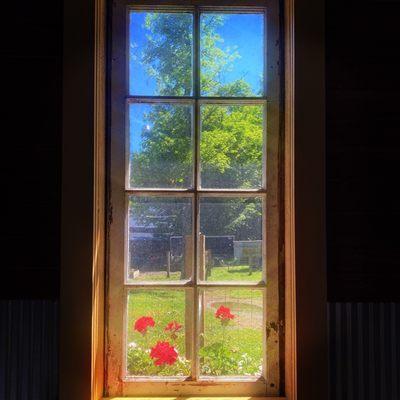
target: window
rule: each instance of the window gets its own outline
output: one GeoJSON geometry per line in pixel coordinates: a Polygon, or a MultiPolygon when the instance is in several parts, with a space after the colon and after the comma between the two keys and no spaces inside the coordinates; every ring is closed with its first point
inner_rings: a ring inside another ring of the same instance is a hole
{"type": "Polygon", "coordinates": [[[281,346],[280,264],[281,222],[279,143],[279,34],[276,4],[262,1],[237,7],[185,2],[163,6],[135,3],[124,5],[118,2],[113,18],[111,95],[110,198],[108,291],[106,392],[110,395],[230,395],[275,396],[281,393],[281,346]]]}
{"type": "MultiPolygon", "coordinates": [[[[231,396],[260,394],[259,388],[251,382],[232,383],[187,381],[183,382],[127,382],[123,377],[123,307],[125,300],[124,260],[125,192],[124,152],[125,148],[126,66],[126,0],[115,0],[109,8],[112,30],[108,49],[109,63],[105,67],[106,17],[105,1],[86,2],[71,0],[64,3],[63,115],[62,222],[60,340],[60,399],[83,398],[98,400],[108,396],[170,396],[197,394],[231,396]],[[108,152],[107,165],[111,164],[107,197],[103,195],[105,187],[106,148],[108,152]],[[105,86],[107,75],[110,81],[109,111],[106,106],[105,86]],[[107,260],[107,278],[103,280],[105,256],[107,260]],[[106,144],[105,115],[110,135],[106,144]],[[108,250],[103,252],[106,234],[108,250]]],[[[281,399],[327,399],[326,292],[324,239],[324,33],[324,1],[311,0],[305,8],[291,0],[282,0],[279,15],[276,1],[231,0],[233,5],[266,6],[266,49],[267,118],[266,263],[266,389],[262,393],[273,396],[279,393],[281,399]],[[279,95],[278,74],[285,89],[284,96],[279,95]],[[278,22],[282,20],[283,45],[278,34],[278,22]],[[284,69],[279,54],[281,46],[284,52],[284,69]],[[279,339],[279,354],[274,350],[279,339]],[[284,97],[284,109],[278,109],[284,97]],[[270,386],[279,381],[279,388],[270,386]],[[281,335],[276,337],[277,326],[281,335]]],[[[170,0],[143,0],[148,7],[152,4],[170,4],[170,0]]],[[[188,6],[201,1],[180,0],[178,4],[188,6]]],[[[220,6],[228,4],[226,0],[212,1],[220,6]]],[[[210,0],[204,0],[201,4],[212,5],[210,0]]]]}

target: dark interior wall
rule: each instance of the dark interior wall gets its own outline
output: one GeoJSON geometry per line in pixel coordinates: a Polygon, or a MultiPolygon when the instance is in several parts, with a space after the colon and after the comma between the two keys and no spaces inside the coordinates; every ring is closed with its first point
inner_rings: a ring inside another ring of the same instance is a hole
{"type": "Polygon", "coordinates": [[[333,301],[400,301],[400,197],[399,193],[400,151],[400,1],[369,0],[365,1],[326,0],[326,95],[327,194],[327,253],[328,275],[328,300],[333,301]]]}
{"type": "MultiPolygon", "coordinates": [[[[400,199],[397,192],[400,155],[400,60],[399,52],[400,44],[400,1],[369,0],[365,1],[326,0],[327,172],[327,205],[328,295],[330,301],[367,301],[399,300],[400,268],[400,199]]],[[[1,42],[2,74],[2,144],[1,149],[2,221],[0,225],[1,263],[0,296],[4,298],[58,298],[59,275],[61,143],[62,0],[32,2],[8,2],[2,6],[1,42]]]]}
{"type": "Polygon", "coordinates": [[[61,111],[62,46],[62,0],[44,0],[37,2],[23,0],[2,3],[1,40],[1,71],[2,123],[0,168],[1,172],[1,222],[0,226],[1,262],[0,296],[4,298],[54,298],[58,297],[60,232],[61,111]]]}

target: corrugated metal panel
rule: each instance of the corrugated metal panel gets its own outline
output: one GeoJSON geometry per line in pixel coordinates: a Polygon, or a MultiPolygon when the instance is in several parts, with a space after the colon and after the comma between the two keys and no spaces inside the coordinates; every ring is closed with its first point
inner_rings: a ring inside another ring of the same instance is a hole
{"type": "Polygon", "coordinates": [[[328,305],[329,329],[330,385],[330,400],[400,400],[400,304],[390,303],[332,303],[328,305]]]}
{"type": "Polygon", "coordinates": [[[0,301],[0,400],[56,400],[58,395],[58,303],[53,301],[12,300],[14,301],[0,301]]]}

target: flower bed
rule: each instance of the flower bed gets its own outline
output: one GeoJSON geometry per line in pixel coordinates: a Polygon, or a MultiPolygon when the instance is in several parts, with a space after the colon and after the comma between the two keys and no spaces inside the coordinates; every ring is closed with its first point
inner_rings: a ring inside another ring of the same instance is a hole
{"type": "MultiPolygon", "coordinates": [[[[127,367],[129,376],[190,376],[191,361],[186,358],[185,351],[185,335],[184,318],[185,294],[183,290],[140,290],[133,293],[128,304],[128,326],[127,367]]],[[[204,332],[201,336],[201,347],[199,351],[200,369],[201,375],[214,376],[250,375],[257,376],[261,374],[262,356],[262,333],[260,324],[257,318],[250,318],[246,300],[241,292],[236,300],[239,307],[233,309],[219,302],[213,302],[216,296],[221,296],[221,291],[216,292],[213,297],[209,294],[205,296],[207,303],[205,308],[204,323],[204,332]],[[218,304],[218,309],[213,308],[213,304],[218,304]]],[[[227,303],[232,304],[231,296],[227,303]]],[[[261,307],[257,313],[262,313],[261,307]]]]}

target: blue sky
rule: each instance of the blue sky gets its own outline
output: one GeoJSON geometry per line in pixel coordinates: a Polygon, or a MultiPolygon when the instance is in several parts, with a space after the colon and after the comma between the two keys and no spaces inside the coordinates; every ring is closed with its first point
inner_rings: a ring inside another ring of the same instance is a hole
{"type": "MultiPolygon", "coordinates": [[[[241,57],[235,60],[233,70],[225,74],[226,83],[243,77],[250,83],[254,91],[258,93],[260,82],[260,77],[263,71],[263,62],[262,58],[263,50],[263,27],[264,19],[262,14],[226,14],[225,24],[216,30],[225,41],[217,45],[223,49],[227,47],[237,47],[237,50],[241,57]]],[[[130,58],[129,66],[130,80],[129,90],[130,94],[145,95],[154,95],[156,90],[154,79],[147,75],[144,67],[137,61],[130,58]]],[[[140,54],[146,40],[146,35],[149,31],[143,26],[147,12],[131,12],[130,19],[129,39],[130,43],[130,54],[135,53],[140,54]]],[[[202,17],[207,18],[207,14],[202,14],[202,17]]]]}
{"type": "Polygon", "coordinates": [[[129,120],[130,142],[130,153],[141,151],[142,143],[142,139],[141,135],[144,128],[150,130],[151,126],[147,122],[143,116],[151,111],[152,106],[148,104],[130,104],[129,109],[129,120]]]}
{"type": "MultiPolygon", "coordinates": [[[[227,47],[232,48],[236,46],[240,57],[234,61],[232,71],[225,74],[226,83],[233,81],[239,78],[244,78],[252,87],[255,93],[259,92],[260,86],[260,77],[263,73],[263,14],[227,14],[224,25],[217,29],[217,32],[224,41],[217,46],[223,49],[227,47]]],[[[207,18],[207,14],[203,14],[202,17],[207,18]]]]}

